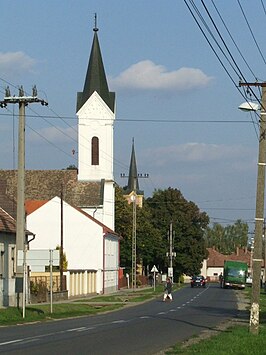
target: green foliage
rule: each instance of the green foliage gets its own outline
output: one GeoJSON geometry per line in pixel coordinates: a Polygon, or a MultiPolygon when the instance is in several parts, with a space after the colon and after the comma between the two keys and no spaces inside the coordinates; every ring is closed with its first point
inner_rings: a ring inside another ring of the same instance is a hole
{"type": "MultiPolygon", "coordinates": [[[[163,254],[164,255],[164,249],[162,249],[162,239],[159,230],[153,225],[151,213],[144,200],[142,209],[137,206],[136,211],[137,216],[136,221],[137,247],[137,263],[141,263],[145,267],[149,265],[157,264],[158,260],[161,260],[163,254]]],[[[132,233],[133,227],[132,223],[133,217],[133,205],[128,203],[124,197],[122,189],[118,187],[116,188],[115,221],[115,231],[123,237],[120,243],[120,262],[121,266],[126,267],[125,271],[130,273],[132,260],[132,233]]]]}
{"type": "Polygon", "coordinates": [[[214,223],[212,228],[210,227],[206,228],[205,237],[206,247],[215,247],[215,249],[221,253],[226,255],[231,254],[235,252],[237,247],[242,248],[247,247],[248,241],[248,227],[247,223],[240,221],[242,220],[238,220],[232,225],[228,225],[224,227],[218,223],[214,223]]]}
{"type": "MultiPolygon", "coordinates": [[[[156,225],[163,237],[163,243],[165,250],[169,250],[168,232],[170,223],[172,221],[174,238],[174,251],[176,252],[176,256],[173,261],[173,265],[176,279],[183,273],[191,275],[199,272],[201,268],[203,259],[207,256],[204,240],[204,230],[206,229],[209,222],[209,218],[205,212],[201,212],[196,204],[185,199],[180,191],[172,188],[169,188],[165,190],[156,190],[151,198],[146,199],[151,211],[153,223],[156,225]]],[[[164,272],[169,264],[168,260],[164,260],[164,265],[161,265],[164,272]]]]}
{"type": "MultiPolygon", "coordinates": [[[[63,252],[63,271],[67,271],[68,263],[66,256],[66,254],[67,253],[63,252]]],[[[57,245],[56,248],[57,251],[58,249],[61,255],[61,246],[57,245]]]]}
{"type": "Polygon", "coordinates": [[[47,287],[45,282],[41,281],[36,282],[30,281],[30,293],[36,296],[39,295],[45,295],[47,291],[47,287]]]}
{"type": "MultiPolygon", "coordinates": [[[[207,256],[203,235],[204,231],[208,224],[209,220],[207,214],[200,212],[199,208],[192,202],[187,201],[178,189],[169,188],[166,190],[155,190],[153,196],[143,201],[143,208],[137,207],[137,263],[142,262],[143,266],[149,266],[149,270],[154,265],[158,266],[160,271],[166,272],[170,261],[166,258],[166,254],[169,250],[168,231],[171,220],[173,224],[174,240],[174,250],[177,255],[174,259],[175,280],[183,273],[190,274],[199,273],[202,261],[207,256]]],[[[121,260],[121,266],[126,267],[126,272],[131,271],[132,245],[132,221],[133,207],[127,202],[123,196],[122,189],[117,187],[116,192],[115,231],[123,237],[120,250],[121,260]]]]}

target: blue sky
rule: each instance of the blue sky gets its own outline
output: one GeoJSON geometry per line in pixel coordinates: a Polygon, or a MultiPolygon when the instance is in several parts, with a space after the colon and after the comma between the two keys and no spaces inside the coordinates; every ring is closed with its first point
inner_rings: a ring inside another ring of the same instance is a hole
{"type": "MultiPolygon", "coordinates": [[[[238,111],[238,105],[244,101],[237,87],[239,76],[232,69],[215,44],[216,53],[229,72],[224,69],[199,29],[183,0],[166,1],[84,0],[36,0],[1,2],[0,25],[1,31],[0,64],[0,95],[4,98],[4,89],[8,81],[12,93],[16,95],[16,87],[21,84],[29,94],[33,85],[37,85],[39,95],[50,103],[48,108],[35,104],[27,108],[26,149],[26,169],[60,169],[72,164],[77,164],[76,95],[83,87],[93,37],[94,13],[98,15],[99,39],[110,90],[116,91],[116,119],[114,134],[115,160],[114,168],[116,182],[122,186],[127,182],[120,178],[120,173],[127,173],[130,159],[132,136],[135,140],[135,149],[139,173],[149,173],[150,178],[139,180],[140,186],[148,197],[155,189],[171,187],[180,189],[186,199],[193,201],[211,217],[211,221],[229,225],[239,218],[249,222],[252,229],[255,213],[258,142],[256,127],[252,123],[250,114],[238,111]]],[[[265,45],[266,15],[260,0],[240,1],[252,33],[247,24],[237,0],[211,1],[204,1],[212,16],[231,54],[247,81],[265,80],[265,45]],[[213,2],[217,8],[230,33],[252,71],[248,67],[238,52],[215,10],[213,2]]],[[[1,122],[0,141],[1,151],[0,166],[3,170],[16,168],[17,154],[17,107],[9,105],[7,111],[1,110],[1,122]]],[[[207,22],[206,13],[200,1],[195,1],[199,9],[207,22]]]]}

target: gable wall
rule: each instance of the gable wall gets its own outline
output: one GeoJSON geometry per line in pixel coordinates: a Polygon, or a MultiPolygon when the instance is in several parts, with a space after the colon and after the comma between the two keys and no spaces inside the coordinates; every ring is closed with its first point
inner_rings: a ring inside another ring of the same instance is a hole
{"type": "MultiPolygon", "coordinates": [[[[93,221],[71,206],[64,202],[63,207],[63,240],[64,250],[68,263],[68,269],[93,269],[97,270],[103,268],[103,228],[93,221]]],[[[35,240],[30,243],[30,249],[55,249],[57,245],[60,245],[61,235],[61,206],[60,199],[56,197],[50,201],[27,217],[27,228],[36,234],[35,240]]]]}

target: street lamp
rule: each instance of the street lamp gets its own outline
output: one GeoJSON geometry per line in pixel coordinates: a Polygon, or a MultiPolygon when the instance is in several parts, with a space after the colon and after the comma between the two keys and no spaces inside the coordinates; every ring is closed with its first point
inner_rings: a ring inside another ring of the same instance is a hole
{"type": "MultiPolygon", "coordinates": [[[[262,254],[262,239],[264,223],[264,205],[265,183],[266,148],[266,123],[265,119],[266,111],[265,113],[266,101],[266,83],[256,83],[252,84],[244,83],[240,83],[240,86],[249,85],[259,86],[262,87],[262,92],[260,114],[260,124],[259,147],[258,162],[257,183],[256,202],[255,225],[254,247],[252,263],[253,278],[252,283],[251,308],[250,313],[250,332],[257,335],[259,331],[259,312],[261,272],[262,254]]],[[[255,111],[259,109],[259,105],[249,102],[251,103],[245,103],[239,106],[239,109],[246,111],[255,111]]]]}

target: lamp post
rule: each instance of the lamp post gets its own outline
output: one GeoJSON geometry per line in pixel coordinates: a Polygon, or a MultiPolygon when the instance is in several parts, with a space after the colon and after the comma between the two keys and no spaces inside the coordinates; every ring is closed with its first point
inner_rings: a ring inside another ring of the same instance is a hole
{"type": "MultiPolygon", "coordinates": [[[[251,333],[258,334],[259,330],[259,307],[260,297],[261,275],[262,251],[262,241],[264,222],[264,205],[265,183],[266,148],[266,114],[265,110],[266,106],[266,83],[240,83],[240,86],[258,86],[262,87],[260,122],[259,145],[258,163],[257,180],[256,205],[255,222],[255,226],[254,247],[252,263],[253,278],[252,283],[251,308],[250,313],[250,321],[249,328],[251,333]]],[[[252,111],[259,109],[251,105],[253,103],[247,103],[250,108],[240,105],[240,109],[252,111]]]]}

